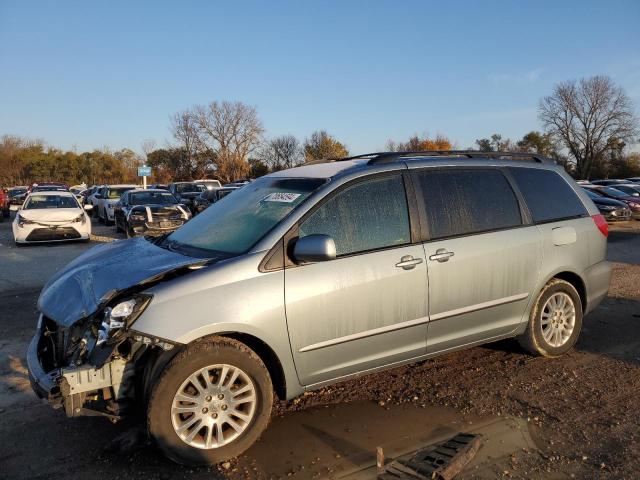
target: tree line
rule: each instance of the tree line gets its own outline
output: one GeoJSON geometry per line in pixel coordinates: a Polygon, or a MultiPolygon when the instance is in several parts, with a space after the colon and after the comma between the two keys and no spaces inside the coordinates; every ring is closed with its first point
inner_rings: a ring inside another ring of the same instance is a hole
{"type": "MultiPolygon", "coordinates": [[[[315,131],[302,141],[290,134],[267,138],[256,108],[240,102],[214,101],[175,113],[170,118],[170,127],[173,143],[165,148],[156,148],[153,142],[142,143],[143,156],[130,149],[111,151],[106,149],[80,153],[48,147],[41,141],[6,135],[0,139],[0,185],[26,184],[31,181],[62,179],[70,183],[97,183],[138,182],[137,167],[145,163],[153,168],[152,182],[163,182],[201,178],[216,178],[224,182],[263,175],[267,173],[318,160],[346,157],[350,153],[347,146],[325,130],[315,131]]],[[[637,143],[640,130],[632,99],[607,76],[596,76],[557,84],[551,94],[540,101],[538,109],[542,130],[529,132],[519,140],[504,138],[497,133],[488,138],[478,139],[474,148],[483,151],[515,151],[536,153],[555,158],[576,178],[640,176],[640,154],[629,151],[629,146],[637,143]]],[[[404,141],[387,140],[386,148],[391,151],[449,150],[455,147],[446,136],[415,135],[404,141]]]]}

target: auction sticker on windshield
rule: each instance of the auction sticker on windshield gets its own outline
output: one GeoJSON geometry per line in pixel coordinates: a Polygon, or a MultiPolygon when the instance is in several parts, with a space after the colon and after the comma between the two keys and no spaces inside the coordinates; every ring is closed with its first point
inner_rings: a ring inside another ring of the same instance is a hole
{"type": "Polygon", "coordinates": [[[296,200],[302,194],[296,193],[279,192],[275,192],[270,194],[263,198],[263,201],[276,202],[290,203],[296,200]]]}

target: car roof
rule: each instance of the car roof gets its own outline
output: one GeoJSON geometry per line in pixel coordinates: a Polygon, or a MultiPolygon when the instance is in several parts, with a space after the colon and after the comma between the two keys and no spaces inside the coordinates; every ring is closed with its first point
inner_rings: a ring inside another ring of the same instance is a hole
{"type": "Polygon", "coordinates": [[[462,151],[449,150],[434,151],[378,152],[340,159],[315,161],[311,163],[266,175],[271,177],[326,178],[347,175],[351,172],[373,172],[381,170],[394,170],[406,168],[414,168],[448,166],[505,166],[559,169],[556,161],[535,153],[511,152],[484,152],[468,150],[462,151]]]}
{"type": "Polygon", "coordinates": [[[365,167],[369,163],[365,160],[346,160],[340,161],[310,164],[279,171],[267,175],[267,177],[280,177],[303,178],[328,178],[333,177],[347,170],[353,169],[355,167],[365,167]]]}
{"type": "Polygon", "coordinates": [[[104,185],[105,187],[112,188],[129,188],[133,189],[137,187],[137,185],[129,184],[114,184],[112,185],[104,185]]]}

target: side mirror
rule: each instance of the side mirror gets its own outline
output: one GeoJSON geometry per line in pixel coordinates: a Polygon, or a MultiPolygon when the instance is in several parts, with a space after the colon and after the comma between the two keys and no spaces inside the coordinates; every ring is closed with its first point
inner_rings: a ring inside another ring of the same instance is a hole
{"type": "Polygon", "coordinates": [[[317,234],[299,238],[295,243],[292,254],[293,258],[296,263],[311,263],[332,260],[336,258],[336,248],[334,240],[330,236],[322,234],[317,234]]]}
{"type": "Polygon", "coordinates": [[[102,197],[102,195],[100,194],[95,194],[94,197],[96,199],[101,199],[102,197]]]}
{"type": "Polygon", "coordinates": [[[84,207],[84,209],[85,211],[89,211],[93,209],[93,205],[89,204],[85,204],[84,207]]]}

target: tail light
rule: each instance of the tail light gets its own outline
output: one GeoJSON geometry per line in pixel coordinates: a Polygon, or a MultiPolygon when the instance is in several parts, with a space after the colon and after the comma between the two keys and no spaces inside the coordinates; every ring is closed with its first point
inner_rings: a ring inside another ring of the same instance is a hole
{"type": "Polygon", "coordinates": [[[595,214],[597,215],[592,215],[591,219],[592,218],[595,224],[602,234],[607,238],[609,233],[608,229],[608,225],[604,216],[600,214],[595,214]]]}

